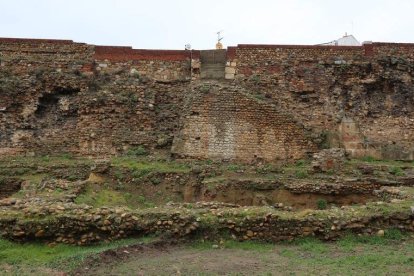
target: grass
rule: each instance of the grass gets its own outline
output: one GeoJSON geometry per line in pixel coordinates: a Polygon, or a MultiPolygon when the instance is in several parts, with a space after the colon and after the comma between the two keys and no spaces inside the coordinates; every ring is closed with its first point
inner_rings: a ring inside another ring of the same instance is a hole
{"type": "Polygon", "coordinates": [[[369,156],[366,156],[359,159],[352,159],[347,161],[348,164],[353,165],[357,165],[363,163],[369,163],[378,165],[397,166],[414,166],[414,162],[395,160],[383,160],[377,159],[373,157],[369,156]]]}
{"type": "Polygon", "coordinates": [[[298,170],[296,170],[294,174],[295,177],[301,179],[307,178],[309,176],[307,172],[307,171],[300,169],[298,170]]]}
{"type": "Polygon", "coordinates": [[[406,269],[414,266],[414,258],[413,254],[414,244],[414,240],[405,241],[408,237],[396,229],[385,230],[385,237],[373,236],[361,236],[350,234],[334,243],[325,243],[311,238],[294,241],[298,248],[291,248],[289,257],[291,257],[290,262],[292,266],[302,267],[307,266],[311,268],[319,267],[329,270],[330,274],[351,275],[356,275],[362,273],[373,275],[379,275],[391,273],[393,266],[400,266],[406,269]],[[312,253],[308,256],[306,253],[312,253]]]}
{"type": "Polygon", "coordinates": [[[309,160],[298,160],[293,164],[286,164],[283,166],[277,169],[276,172],[279,173],[289,175],[294,177],[300,179],[308,178],[310,176],[308,171],[310,170],[310,164],[309,160]]]}
{"type": "MultiPolygon", "coordinates": [[[[192,260],[208,258],[215,255],[214,264],[224,269],[220,273],[232,274],[234,269],[242,269],[242,273],[266,275],[267,268],[271,271],[282,271],[286,274],[327,275],[387,275],[391,273],[397,275],[410,273],[414,265],[414,240],[397,229],[388,229],[383,237],[375,236],[361,236],[350,234],[336,242],[323,242],[314,238],[300,238],[291,242],[271,243],[252,241],[237,241],[230,239],[218,242],[197,240],[184,247],[172,247],[150,256],[132,254],[129,259],[120,261],[114,257],[110,263],[102,263],[97,266],[97,275],[105,275],[109,272],[120,276],[127,266],[129,271],[136,271],[140,266],[139,262],[147,263],[145,267],[154,273],[166,273],[162,267],[170,267],[170,261],[174,264],[181,263],[180,268],[184,272],[188,269],[194,269],[193,273],[203,272],[204,265],[202,261],[194,267],[185,261],[190,256],[192,260]],[[251,268],[245,266],[241,268],[237,265],[244,260],[255,262],[256,266],[251,268]],[[235,262],[233,266],[228,266],[228,262],[235,262]]],[[[0,238],[0,270],[5,268],[10,269],[17,275],[26,275],[31,273],[46,274],[46,268],[69,272],[81,266],[84,260],[106,250],[139,243],[147,243],[153,241],[155,237],[148,237],[139,239],[128,239],[84,247],[59,244],[53,247],[38,243],[17,244],[0,238]]]]}
{"type": "Polygon", "coordinates": [[[308,237],[295,239],[292,241],[282,242],[278,244],[246,240],[248,241],[224,240],[218,242],[198,240],[190,244],[190,247],[201,250],[208,250],[213,248],[213,245],[218,245],[219,248],[248,250],[259,251],[266,251],[275,249],[280,245],[286,245],[292,247],[298,247],[300,251],[321,254],[328,253],[330,244],[346,250],[362,245],[381,245],[385,246],[388,245],[392,246],[393,244],[401,242],[409,238],[409,236],[397,229],[392,228],[385,230],[385,235],[381,237],[374,235],[370,236],[362,235],[361,236],[350,233],[346,235],[338,241],[329,243],[330,242],[324,242],[313,237],[308,237]]]}
{"type": "Polygon", "coordinates": [[[55,166],[59,165],[72,167],[81,164],[89,165],[93,164],[93,161],[85,158],[76,158],[69,154],[63,154],[59,155],[48,156],[50,155],[30,157],[24,156],[12,156],[0,158],[0,163],[3,167],[3,165],[15,167],[17,166],[21,168],[22,167],[45,166],[55,166]]]}
{"type": "Polygon", "coordinates": [[[325,210],[327,208],[328,204],[326,200],[324,199],[320,199],[318,200],[317,201],[317,206],[319,210],[325,210]]]}
{"type": "Polygon", "coordinates": [[[177,173],[187,173],[191,171],[191,169],[188,165],[180,163],[174,162],[150,161],[148,161],[136,158],[126,157],[116,157],[111,160],[113,166],[118,167],[122,167],[127,168],[138,171],[142,171],[168,173],[176,172],[177,173]]]}
{"type": "Polygon", "coordinates": [[[154,204],[146,199],[144,196],[140,195],[141,196],[137,196],[135,200],[137,204],[138,203],[141,207],[142,206],[146,208],[151,208],[155,207],[155,204],[154,204]]]}
{"type": "Polygon", "coordinates": [[[407,235],[403,233],[397,229],[388,229],[384,231],[384,236],[382,237],[375,235],[369,236],[363,235],[359,236],[350,233],[346,235],[338,241],[338,245],[343,249],[347,250],[351,250],[357,246],[362,244],[369,245],[378,245],[380,246],[391,245],[397,242],[399,242],[407,238],[407,235]]]}
{"type": "Polygon", "coordinates": [[[152,171],[152,169],[146,168],[142,169],[142,168],[139,169],[137,168],[133,170],[131,174],[132,177],[138,179],[147,175],[151,173],[152,171]]]}
{"type": "Polygon", "coordinates": [[[241,165],[235,164],[231,164],[227,166],[227,170],[230,171],[234,172],[239,171],[243,169],[243,166],[241,165]]]}
{"type": "Polygon", "coordinates": [[[389,173],[394,175],[397,176],[404,176],[405,174],[401,167],[393,166],[389,168],[389,173]]]}
{"type": "Polygon", "coordinates": [[[75,269],[87,257],[107,250],[129,245],[140,243],[148,243],[154,240],[152,236],[138,239],[133,238],[116,241],[109,243],[104,243],[91,246],[79,246],[59,244],[55,246],[51,247],[45,244],[39,243],[28,243],[22,244],[14,243],[0,238],[0,268],[5,264],[17,267],[41,267],[52,268],[67,271],[75,269]]]}
{"type": "Polygon", "coordinates": [[[307,161],[305,160],[301,160],[303,159],[296,161],[295,165],[297,166],[295,167],[305,167],[307,165],[307,161]]]}
{"type": "Polygon", "coordinates": [[[293,241],[292,244],[298,246],[302,251],[320,254],[327,253],[328,249],[327,243],[325,243],[315,238],[311,237],[307,237],[305,238],[300,238],[293,241]]]}
{"type": "Polygon", "coordinates": [[[134,147],[129,149],[126,153],[127,156],[144,156],[148,155],[148,151],[142,146],[137,146],[139,147],[134,147]]]}
{"type": "Polygon", "coordinates": [[[377,159],[371,156],[365,156],[360,159],[365,162],[371,162],[369,163],[377,161],[377,159]]]}
{"type": "Polygon", "coordinates": [[[128,207],[132,209],[136,209],[137,207],[148,208],[152,208],[156,205],[148,199],[141,195],[134,195],[127,191],[116,191],[107,187],[97,184],[91,184],[87,186],[84,192],[75,199],[75,204],[86,204],[95,207],[104,207],[102,206],[111,207],[128,207]]]}
{"type": "Polygon", "coordinates": [[[128,204],[124,194],[120,192],[107,189],[103,189],[99,190],[97,189],[93,189],[92,186],[88,186],[85,192],[80,195],[75,199],[75,203],[80,204],[86,204],[95,207],[100,207],[105,206],[109,207],[114,206],[127,206],[128,204]]]}

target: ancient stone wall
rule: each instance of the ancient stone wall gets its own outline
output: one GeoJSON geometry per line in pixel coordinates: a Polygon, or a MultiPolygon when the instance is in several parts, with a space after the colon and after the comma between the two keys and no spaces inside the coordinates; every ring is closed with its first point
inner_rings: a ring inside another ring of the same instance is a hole
{"type": "Polygon", "coordinates": [[[323,146],[344,146],[353,157],[371,155],[379,158],[402,159],[413,159],[413,148],[414,122],[412,122],[414,95],[409,91],[413,90],[414,44],[372,43],[360,47],[265,45],[239,45],[231,62],[234,67],[234,77],[239,84],[249,88],[252,93],[260,94],[270,102],[293,113],[305,126],[321,136],[323,146]],[[351,132],[347,132],[348,127],[351,132]]]}
{"type": "Polygon", "coordinates": [[[138,50],[126,47],[96,46],[94,58],[96,63],[95,69],[104,73],[111,74],[115,72],[126,71],[131,75],[137,77],[153,79],[160,82],[183,81],[189,80],[191,77],[191,59],[195,60],[195,59],[199,58],[199,52],[186,50],[182,51],[178,50],[138,50]]]}
{"type": "Polygon", "coordinates": [[[89,75],[88,71],[92,64],[93,46],[65,40],[2,39],[0,40],[0,153],[7,154],[23,151],[30,152],[41,151],[72,151],[77,148],[76,137],[77,106],[79,101],[79,95],[85,92],[88,88],[89,75]]]}
{"type": "MultiPolygon", "coordinates": [[[[83,155],[117,154],[132,146],[142,145],[150,149],[170,146],[179,129],[186,131],[182,126],[189,122],[185,104],[198,92],[193,89],[194,84],[200,83],[200,50],[138,50],[127,47],[96,46],[64,40],[2,39],[0,43],[0,154],[70,152],[83,155]]],[[[286,128],[285,117],[279,119],[279,114],[287,114],[303,126],[310,144],[318,144],[319,148],[343,147],[353,156],[370,156],[393,159],[414,159],[414,135],[413,104],[414,44],[370,43],[359,47],[268,45],[240,45],[228,48],[223,87],[235,87],[244,94],[250,94],[252,98],[237,96],[233,102],[244,106],[242,114],[234,110],[234,106],[210,100],[207,105],[203,101],[194,102],[193,107],[199,108],[206,127],[222,122],[234,134],[244,132],[243,128],[262,129],[286,128]],[[209,112],[219,106],[227,115],[242,119],[246,125],[235,125],[209,112]],[[267,118],[280,122],[280,126],[267,118]]],[[[251,159],[256,158],[268,160],[303,156],[305,151],[313,152],[313,148],[303,149],[303,139],[299,137],[298,148],[284,145],[281,141],[293,139],[280,136],[283,131],[275,134],[247,139],[238,134],[234,145],[227,139],[223,145],[221,136],[210,132],[208,145],[214,145],[213,153],[201,153],[209,147],[190,140],[185,143],[188,148],[180,153],[202,157],[251,159]]],[[[217,93],[217,98],[232,99],[224,88],[217,93]]],[[[294,130],[292,136],[302,137],[294,130]]]]}
{"type": "Polygon", "coordinates": [[[197,59],[197,51],[191,54],[187,51],[158,51],[136,50],[126,47],[109,47],[88,45],[65,40],[0,39],[0,154],[46,154],[67,152],[84,155],[106,155],[119,153],[132,146],[143,145],[148,148],[171,145],[174,130],[178,125],[178,120],[182,98],[186,89],[186,82],[191,76],[189,64],[190,58],[197,59]]]}
{"type": "Polygon", "coordinates": [[[215,159],[253,161],[295,160],[306,157],[308,153],[317,149],[306,135],[304,128],[290,115],[282,112],[273,106],[265,103],[233,87],[223,87],[219,85],[204,84],[193,89],[193,93],[198,94],[192,101],[188,111],[183,119],[183,127],[180,134],[175,137],[173,148],[173,153],[186,156],[207,159],[215,159]]]}
{"type": "Polygon", "coordinates": [[[79,152],[83,155],[92,155],[96,156],[111,155],[121,153],[135,146],[142,146],[150,150],[156,147],[159,148],[170,147],[175,133],[177,129],[181,111],[183,98],[187,90],[186,84],[180,83],[159,84],[153,83],[140,83],[138,79],[132,83],[127,83],[128,76],[118,78],[121,83],[107,84],[95,91],[90,91],[84,97],[79,109],[79,117],[77,127],[79,134],[79,152]]]}

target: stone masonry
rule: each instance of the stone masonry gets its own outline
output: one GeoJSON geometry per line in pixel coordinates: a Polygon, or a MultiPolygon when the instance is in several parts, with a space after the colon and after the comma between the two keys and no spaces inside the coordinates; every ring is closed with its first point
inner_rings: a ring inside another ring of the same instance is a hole
{"type": "Polygon", "coordinates": [[[414,62],[414,44],[388,43],[374,43],[356,46],[239,45],[225,50],[225,63],[220,63],[223,79],[218,80],[219,87],[208,91],[209,81],[199,79],[203,75],[202,50],[139,50],[128,47],[97,46],[65,40],[49,40],[0,38],[0,155],[67,153],[89,156],[116,155],[136,146],[142,146],[149,150],[164,148],[179,156],[250,161],[255,159],[270,161],[302,158],[320,149],[334,147],[344,148],[351,157],[371,156],[385,159],[410,160],[414,159],[414,96],[413,92],[414,62]]]}
{"type": "Polygon", "coordinates": [[[189,111],[183,118],[183,126],[180,134],[175,137],[172,152],[181,155],[205,159],[241,160],[250,162],[255,161],[295,160],[305,158],[308,153],[316,150],[316,146],[309,140],[303,127],[289,114],[285,114],[273,106],[265,103],[242,91],[235,87],[211,84],[203,84],[192,90],[196,95],[191,104],[189,111]]]}

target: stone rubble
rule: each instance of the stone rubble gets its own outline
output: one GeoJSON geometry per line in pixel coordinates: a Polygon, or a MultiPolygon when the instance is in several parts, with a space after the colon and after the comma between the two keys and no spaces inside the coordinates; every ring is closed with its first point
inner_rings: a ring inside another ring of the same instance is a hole
{"type": "MultiPolygon", "coordinates": [[[[258,240],[271,241],[290,240],[297,237],[312,236],[327,240],[335,239],[350,231],[367,234],[373,234],[381,230],[394,227],[406,231],[414,231],[414,216],[409,207],[405,208],[404,200],[392,203],[382,203],[376,206],[366,207],[360,207],[361,211],[370,208],[375,208],[364,215],[358,215],[359,210],[348,206],[323,211],[309,210],[301,214],[294,212],[285,211],[285,206],[279,204],[277,209],[270,207],[242,207],[237,205],[212,202],[199,202],[192,204],[187,203],[181,204],[173,203],[168,206],[145,209],[131,210],[125,207],[97,208],[73,203],[73,198],[54,196],[47,196],[58,187],[68,193],[76,195],[81,191],[84,184],[82,181],[74,182],[59,180],[44,182],[36,196],[17,198],[8,198],[0,200],[0,236],[17,241],[40,240],[50,242],[65,243],[83,245],[101,241],[118,239],[130,236],[142,236],[152,234],[160,235],[170,238],[190,238],[197,234],[209,239],[216,239],[229,233],[238,240],[258,240]],[[382,213],[381,208],[388,206],[400,206],[391,212],[382,213]]],[[[398,194],[396,189],[387,188],[381,191],[384,193],[398,194]]],[[[413,197],[407,195],[406,200],[412,201],[413,197]]]]}

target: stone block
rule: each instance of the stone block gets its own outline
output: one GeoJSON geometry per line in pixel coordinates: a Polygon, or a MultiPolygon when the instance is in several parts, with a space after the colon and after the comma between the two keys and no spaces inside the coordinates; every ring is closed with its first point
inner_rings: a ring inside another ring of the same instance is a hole
{"type": "Polygon", "coordinates": [[[333,148],[331,149],[325,149],[313,155],[312,167],[315,172],[325,172],[333,170],[340,170],[344,163],[346,158],[345,157],[345,150],[340,148],[333,148]]]}
{"type": "Polygon", "coordinates": [[[235,74],[235,68],[231,67],[226,67],[225,69],[225,73],[228,74],[235,74]]]}

